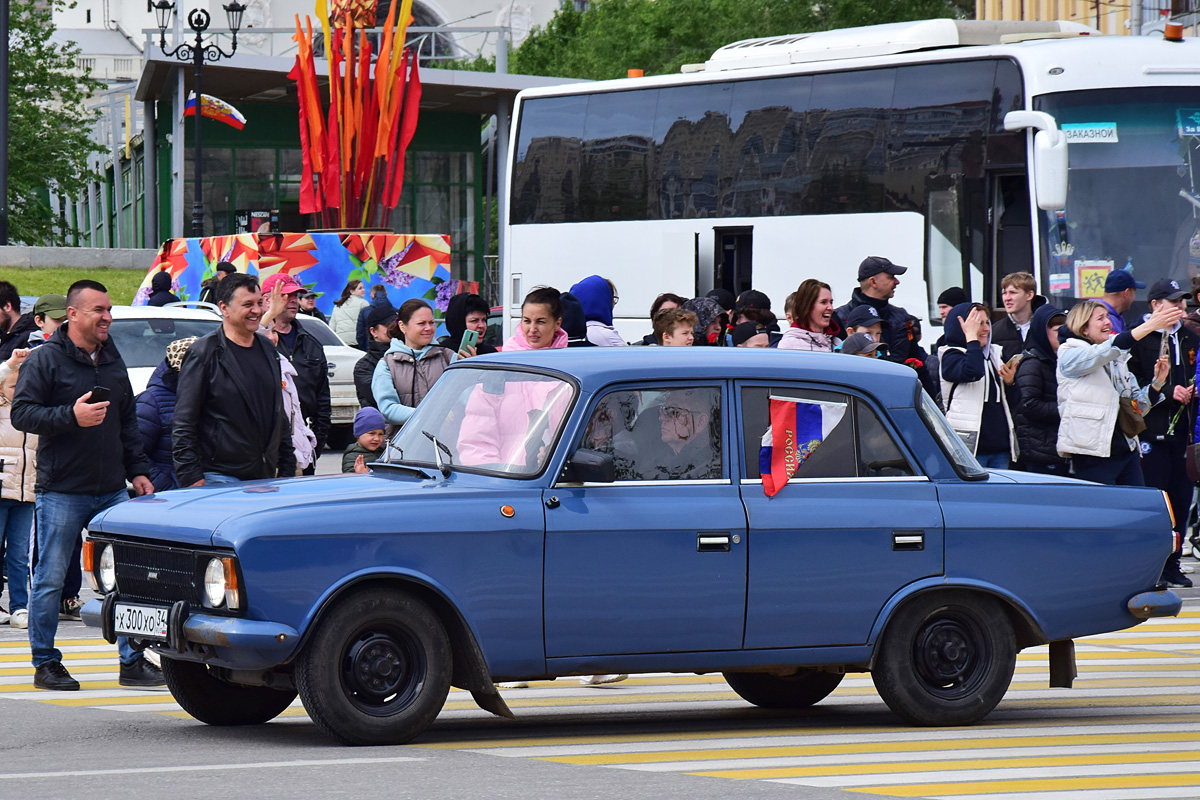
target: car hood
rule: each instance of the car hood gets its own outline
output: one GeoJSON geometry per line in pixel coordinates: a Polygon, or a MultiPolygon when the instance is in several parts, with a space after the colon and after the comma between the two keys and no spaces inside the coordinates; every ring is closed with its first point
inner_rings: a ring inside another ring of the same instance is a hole
{"type": "Polygon", "coordinates": [[[430,498],[429,490],[436,491],[438,502],[452,501],[449,496],[478,491],[478,486],[465,486],[473,481],[455,472],[446,482],[439,477],[426,479],[410,472],[390,470],[361,475],[351,473],[323,476],[258,481],[175,490],[143,496],[112,507],[95,517],[87,528],[92,532],[169,541],[181,545],[230,547],[248,536],[275,531],[292,533],[298,517],[306,520],[304,527],[310,531],[338,532],[350,520],[373,507],[409,496],[430,498]],[[354,507],[354,515],[347,516],[346,507],[354,507]]]}

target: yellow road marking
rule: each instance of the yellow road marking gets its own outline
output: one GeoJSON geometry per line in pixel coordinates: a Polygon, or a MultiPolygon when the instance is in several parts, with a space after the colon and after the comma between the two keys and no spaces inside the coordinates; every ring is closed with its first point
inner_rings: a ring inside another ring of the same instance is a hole
{"type": "Polygon", "coordinates": [[[1136,776],[1115,776],[986,781],[982,782],[936,783],[863,787],[851,787],[846,790],[866,793],[906,797],[913,797],[1001,793],[1063,791],[1079,791],[1093,789],[1152,788],[1190,786],[1200,786],[1200,775],[1193,770],[1182,773],[1136,776]]]}

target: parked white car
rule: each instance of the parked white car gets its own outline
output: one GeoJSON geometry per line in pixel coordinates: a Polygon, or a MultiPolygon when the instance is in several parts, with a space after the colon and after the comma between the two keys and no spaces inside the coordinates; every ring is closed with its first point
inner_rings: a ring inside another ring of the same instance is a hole
{"type": "Polygon", "coordinates": [[[110,335],[126,364],[134,393],[139,394],[144,390],[151,375],[165,357],[167,347],[172,341],[193,336],[203,336],[217,329],[221,324],[221,316],[206,308],[190,308],[182,306],[153,307],[149,306],[114,306],[112,310],[113,321],[110,327],[110,335]]]}
{"type": "Polygon", "coordinates": [[[356,348],[345,345],[326,323],[317,318],[300,314],[298,321],[306,331],[315,337],[322,344],[326,357],[330,382],[333,425],[352,425],[359,406],[353,378],[354,365],[366,354],[356,348]]]}

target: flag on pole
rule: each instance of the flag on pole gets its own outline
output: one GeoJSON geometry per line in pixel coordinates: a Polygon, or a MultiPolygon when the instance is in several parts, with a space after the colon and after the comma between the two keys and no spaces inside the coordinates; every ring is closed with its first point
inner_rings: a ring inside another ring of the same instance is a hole
{"type": "Polygon", "coordinates": [[[765,495],[771,498],[783,488],[801,465],[823,442],[844,417],[847,404],[805,400],[783,397],[769,396],[770,425],[762,438],[759,460],[760,474],[765,495]]]}
{"type": "Polygon", "coordinates": [[[391,172],[389,191],[385,203],[386,208],[395,208],[399,201],[402,191],[406,150],[411,142],[417,127],[422,89],[419,76],[418,61],[414,54],[410,62],[410,71],[406,85],[402,113],[399,122],[399,143],[396,149],[394,159],[390,159],[391,172]]]}
{"type": "MultiPolygon", "coordinates": [[[[211,95],[201,94],[201,110],[202,116],[227,124],[238,130],[242,130],[246,123],[246,118],[232,105],[211,95]]],[[[195,116],[196,99],[194,92],[190,92],[185,107],[183,117],[195,116]]]]}

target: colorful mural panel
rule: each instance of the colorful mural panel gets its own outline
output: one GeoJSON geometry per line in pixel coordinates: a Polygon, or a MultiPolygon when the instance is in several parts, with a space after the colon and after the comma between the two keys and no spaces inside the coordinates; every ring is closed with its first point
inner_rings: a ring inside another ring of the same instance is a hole
{"type": "Polygon", "coordinates": [[[389,300],[397,307],[410,297],[427,299],[439,318],[453,295],[462,291],[478,291],[477,283],[450,279],[450,238],[446,235],[420,235],[360,232],[244,234],[166,240],[135,297],[132,305],[144,305],[149,297],[151,279],[159,270],[171,273],[173,292],[182,300],[197,300],[203,282],[215,276],[217,263],[227,260],[241,272],[257,275],[262,280],[277,272],[287,272],[308,288],[321,293],[316,306],[328,316],[348,281],[362,280],[369,291],[374,285],[385,285],[389,300]]]}

